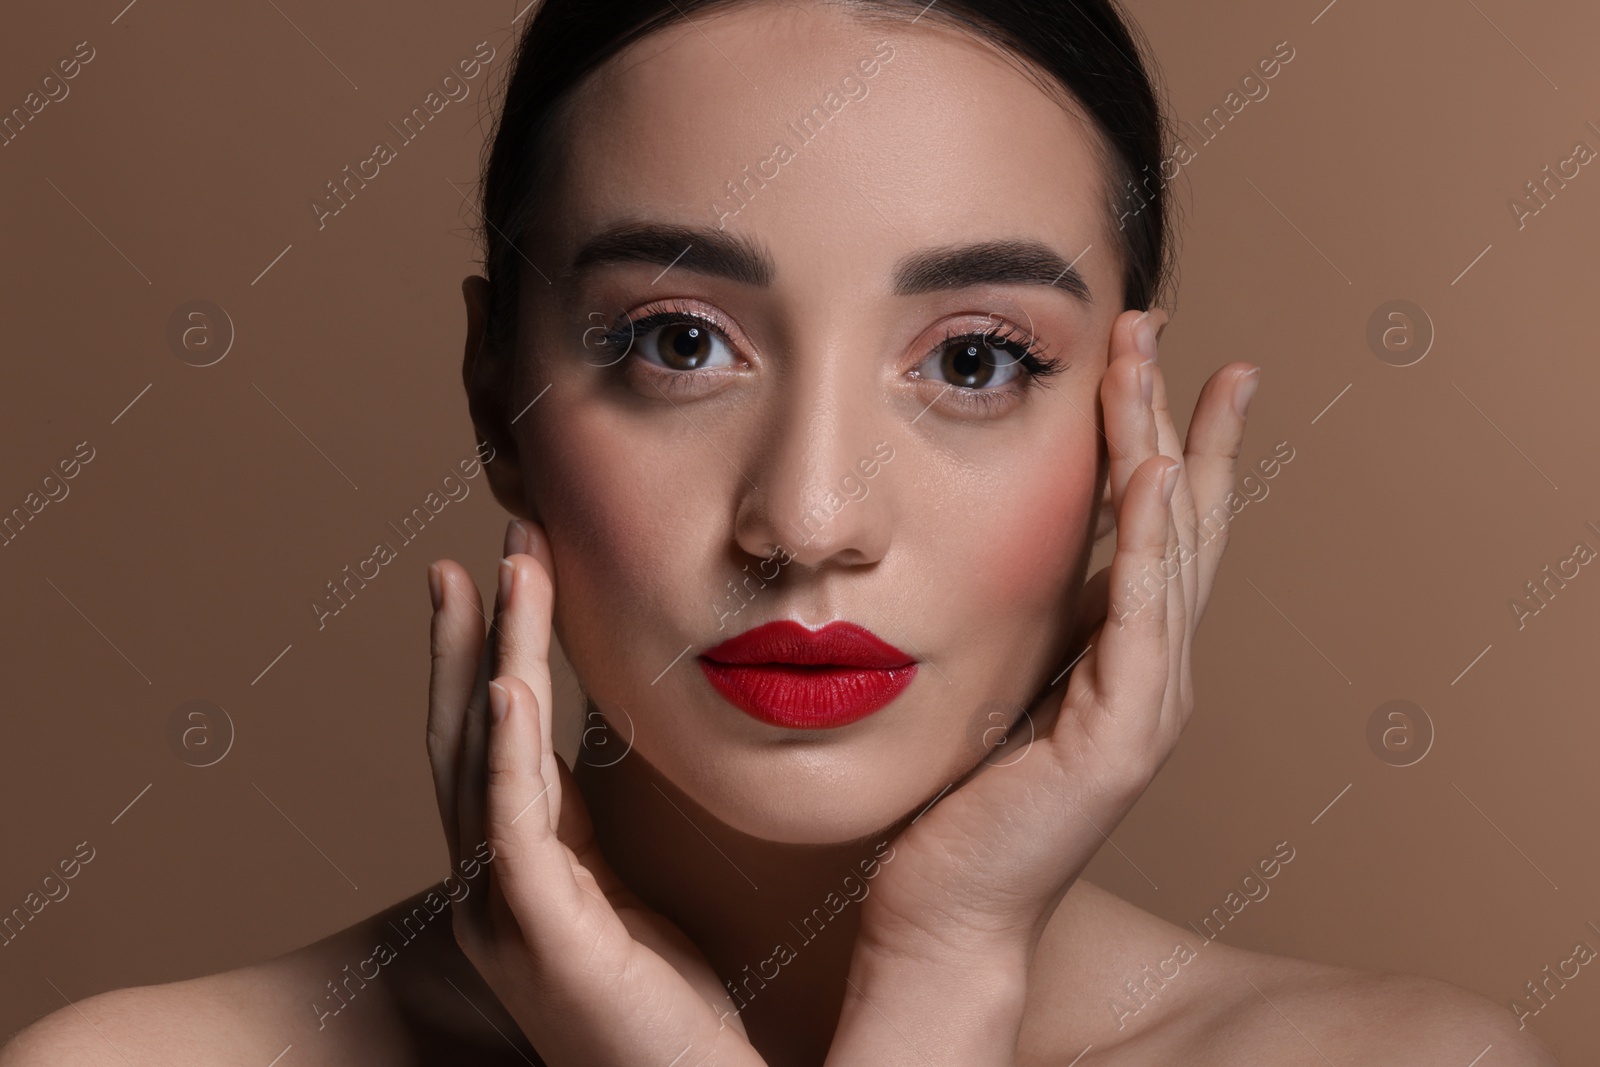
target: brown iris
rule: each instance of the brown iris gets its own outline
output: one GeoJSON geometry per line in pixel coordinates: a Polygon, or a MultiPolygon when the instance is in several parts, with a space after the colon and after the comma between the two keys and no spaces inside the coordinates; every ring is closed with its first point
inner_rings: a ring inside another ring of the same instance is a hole
{"type": "Polygon", "coordinates": [[[658,353],[665,365],[677,370],[694,370],[705,364],[711,355],[711,333],[706,327],[690,323],[674,323],[663,326],[657,342],[658,353]]]}
{"type": "Polygon", "coordinates": [[[997,365],[987,350],[989,346],[972,340],[966,340],[946,347],[941,359],[941,370],[947,381],[954,385],[969,388],[978,388],[988,383],[993,376],[997,365]]]}

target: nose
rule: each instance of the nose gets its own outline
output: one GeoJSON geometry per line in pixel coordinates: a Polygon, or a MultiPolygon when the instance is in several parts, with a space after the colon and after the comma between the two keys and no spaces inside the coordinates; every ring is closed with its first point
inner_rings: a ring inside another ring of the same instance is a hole
{"type": "Polygon", "coordinates": [[[891,539],[893,503],[884,469],[894,457],[894,430],[886,408],[873,400],[876,393],[864,379],[865,367],[848,367],[846,360],[796,359],[772,399],[772,415],[755,447],[757,459],[749,468],[736,518],[736,541],[747,552],[763,559],[778,551],[803,568],[869,565],[883,558],[891,539]]]}

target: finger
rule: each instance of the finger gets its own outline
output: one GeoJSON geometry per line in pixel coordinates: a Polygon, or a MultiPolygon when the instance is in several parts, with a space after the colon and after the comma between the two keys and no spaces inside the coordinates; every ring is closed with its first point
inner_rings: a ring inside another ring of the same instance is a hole
{"type": "MultiPolygon", "coordinates": [[[[1194,626],[1188,608],[1196,602],[1199,584],[1198,569],[1194,564],[1197,540],[1195,509],[1186,469],[1179,468],[1168,507],[1170,522],[1168,544],[1158,572],[1136,578],[1142,588],[1154,587],[1154,596],[1164,596],[1167,610],[1170,691],[1163,703],[1163,717],[1168,719],[1190,707],[1192,684],[1188,675],[1194,626]]],[[[1155,427],[1158,452],[1184,463],[1182,444],[1171,414],[1164,374],[1158,364],[1153,367],[1148,414],[1155,427]]],[[[1130,323],[1135,336],[1142,334],[1140,347],[1142,354],[1149,355],[1167,318],[1165,311],[1154,309],[1130,323]]]]}
{"type": "MultiPolygon", "coordinates": [[[[1135,337],[1140,316],[1126,311],[1112,327],[1111,358],[1101,389],[1103,412],[1109,459],[1108,485],[1114,513],[1120,514],[1121,503],[1129,481],[1141,463],[1157,452],[1159,442],[1142,378],[1155,368],[1140,350],[1135,337]]],[[[1154,376],[1149,374],[1149,384],[1153,391],[1154,376]]]]}
{"type": "MultiPolygon", "coordinates": [[[[1164,380],[1154,356],[1155,334],[1166,321],[1166,312],[1154,309],[1142,313],[1124,312],[1113,326],[1113,345],[1118,354],[1120,380],[1103,385],[1106,431],[1112,447],[1108,485],[1119,531],[1126,494],[1135,471],[1152,457],[1166,454],[1179,461],[1175,435],[1167,416],[1167,452],[1163,452],[1162,428],[1157,417],[1158,403],[1164,415],[1166,406],[1164,380]]],[[[1131,611],[1144,614],[1150,601],[1169,594],[1156,566],[1143,573],[1112,576],[1109,586],[1109,617],[1120,618],[1131,611]]],[[[1158,464],[1143,473],[1146,478],[1163,468],[1158,464]]]]}
{"type": "Polygon", "coordinates": [[[1194,619],[1196,623],[1207,603],[1229,534],[1232,512],[1229,503],[1247,420],[1239,411],[1246,407],[1260,377],[1260,366],[1234,361],[1213,374],[1202,389],[1189,429],[1185,455],[1197,516],[1196,532],[1199,558],[1194,619]]]}
{"type": "Polygon", "coordinates": [[[560,755],[555,755],[553,761],[558,779],[557,788],[560,792],[558,838],[569,849],[592,878],[597,890],[615,907],[626,905],[643,907],[603,856],[594,832],[593,822],[570,770],[560,755]]]}
{"type": "Polygon", "coordinates": [[[487,745],[488,683],[492,675],[493,642],[492,633],[482,646],[476,664],[471,696],[464,712],[460,748],[457,761],[457,790],[458,832],[464,848],[472,848],[485,841],[484,824],[484,793],[485,781],[484,754],[487,745]]]}
{"type": "Polygon", "coordinates": [[[439,603],[432,616],[430,635],[431,660],[427,745],[440,814],[446,836],[452,869],[461,856],[458,805],[458,764],[464,724],[484,639],[482,620],[477,603],[477,591],[464,569],[452,561],[440,560],[429,566],[429,583],[439,603]]]}
{"type": "Polygon", "coordinates": [[[513,674],[531,686],[541,712],[545,758],[542,770],[548,781],[557,782],[555,753],[550,738],[553,703],[553,690],[549,662],[554,594],[552,556],[547,538],[537,523],[517,519],[519,545],[500,562],[502,610],[494,674],[513,674]]]}
{"type": "MultiPolygon", "coordinates": [[[[458,807],[460,814],[460,831],[463,847],[472,847],[485,840],[485,819],[486,755],[489,731],[488,681],[494,677],[498,646],[503,639],[502,617],[505,611],[502,598],[497,590],[493,616],[488,619],[488,636],[482,648],[475,678],[473,696],[466,711],[458,774],[458,807]]],[[[523,543],[523,533],[514,520],[507,523],[502,550],[503,557],[519,551],[523,543]]]]}
{"type": "Polygon", "coordinates": [[[573,872],[571,855],[557,836],[553,815],[560,809],[553,795],[558,782],[543,775],[540,711],[531,688],[515,675],[500,675],[490,684],[491,722],[485,762],[487,773],[485,823],[486,836],[493,850],[492,881],[531,947],[555,952],[563,934],[573,928],[584,902],[573,872]]]}
{"type": "Polygon", "coordinates": [[[1048,736],[1053,728],[1072,677],[1081,670],[1096,632],[1106,621],[1109,601],[1110,567],[1102,567],[1084,582],[1069,609],[1072,627],[1065,646],[1064,657],[1056,666],[1026,712],[1002,742],[1016,747],[1030,743],[1034,737],[1048,736]]]}
{"type": "MultiPolygon", "coordinates": [[[[1156,427],[1159,452],[1187,465],[1182,442],[1171,415],[1164,373],[1158,363],[1154,368],[1151,408],[1151,415],[1156,427]]],[[[1181,471],[1173,496],[1172,506],[1178,538],[1192,550],[1196,539],[1191,535],[1195,512],[1192,491],[1185,471],[1181,471]]]]}
{"type": "Polygon", "coordinates": [[[1169,651],[1169,672],[1167,688],[1160,709],[1160,726],[1174,737],[1186,719],[1191,700],[1190,651],[1194,630],[1190,623],[1189,606],[1193,599],[1190,591],[1194,581],[1195,561],[1180,531],[1185,520],[1178,513],[1177,494],[1184,491],[1185,472],[1181,466],[1170,476],[1175,481],[1167,507],[1168,535],[1166,552],[1161,565],[1167,584],[1167,643],[1169,651]]]}
{"type": "MultiPolygon", "coordinates": [[[[1168,621],[1168,597],[1164,588],[1147,586],[1148,600],[1109,619],[1100,632],[1094,659],[1094,698],[1085,709],[1084,727],[1111,751],[1133,760],[1160,724],[1160,712],[1172,671],[1168,621]]],[[[1129,586],[1142,593],[1136,582],[1160,581],[1169,539],[1169,493],[1176,480],[1177,464],[1170,457],[1154,456],[1142,464],[1131,481],[1118,518],[1118,539],[1109,577],[1113,591],[1129,586]]]]}
{"type": "Polygon", "coordinates": [[[1068,646],[1069,665],[1072,657],[1077,657],[1092,639],[1095,632],[1106,619],[1109,611],[1111,568],[1107,566],[1100,569],[1085,582],[1073,607],[1074,619],[1073,634],[1068,646]]]}
{"type": "MultiPolygon", "coordinates": [[[[1152,407],[1157,428],[1158,451],[1186,463],[1174,490],[1172,507],[1183,567],[1182,581],[1187,603],[1194,605],[1199,584],[1198,569],[1186,566],[1196,551],[1199,540],[1193,487],[1189,481],[1185,451],[1171,411],[1166,379],[1158,364],[1153,390],[1152,407]]],[[[1156,337],[1160,336],[1168,320],[1166,312],[1160,309],[1153,309],[1149,312],[1156,337]]]]}
{"type": "MultiPolygon", "coordinates": [[[[1193,561],[1194,534],[1194,510],[1185,470],[1179,467],[1168,510],[1169,524],[1167,548],[1161,566],[1161,580],[1165,582],[1172,681],[1182,683],[1189,656],[1189,644],[1193,631],[1185,608],[1193,599],[1196,577],[1193,561]]],[[[1150,414],[1156,426],[1159,452],[1183,463],[1182,444],[1170,414],[1164,375],[1158,365],[1155,369],[1150,414]]],[[[1173,686],[1163,710],[1169,710],[1176,705],[1176,696],[1181,684],[1173,686]]]]}
{"type": "Polygon", "coordinates": [[[1158,450],[1162,453],[1180,461],[1183,457],[1182,440],[1177,432],[1170,413],[1165,378],[1158,359],[1155,370],[1152,393],[1151,407],[1157,432],[1158,450]]]}

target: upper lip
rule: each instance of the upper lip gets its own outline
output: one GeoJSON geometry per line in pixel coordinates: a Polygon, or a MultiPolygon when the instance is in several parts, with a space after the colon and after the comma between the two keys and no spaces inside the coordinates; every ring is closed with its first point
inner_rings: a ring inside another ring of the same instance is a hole
{"type": "Polygon", "coordinates": [[[702,652],[702,658],[726,665],[785,664],[889,669],[907,666],[915,662],[914,658],[876,636],[868,629],[847,621],[833,621],[817,630],[811,630],[795,620],[782,619],[757,626],[702,652]]]}

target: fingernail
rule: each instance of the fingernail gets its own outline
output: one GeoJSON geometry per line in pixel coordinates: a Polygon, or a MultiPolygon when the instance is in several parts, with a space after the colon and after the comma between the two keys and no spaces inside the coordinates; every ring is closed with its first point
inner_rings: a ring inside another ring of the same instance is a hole
{"type": "Polygon", "coordinates": [[[1245,375],[1237,387],[1234,396],[1234,405],[1240,418],[1245,418],[1249,406],[1259,384],[1261,367],[1257,366],[1245,375]]]}
{"type": "Polygon", "coordinates": [[[1154,365],[1156,361],[1152,359],[1148,359],[1138,366],[1141,394],[1146,405],[1151,404],[1153,399],[1154,365]]]}
{"type": "Polygon", "coordinates": [[[427,569],[427,575],[433,610],[437,613],[441,608],[443,596],[442,580],[440,572],[435,564],[430,563],[427,569]]]}
{"type": "Polygon", "coordinates": [[[1136,322],[1134,329],[1134,339],[1139,352],[1149,360],[1154,360],[1158,357],[1156,328],[1147,311],[1136,322]]]}
{"type": "Polygon", "coordinates": [[[509,709],[510,695],[508,690],[496,682],[490,681],[489,686],[489,699],[492,717],[492,721],[497,724],[503,722],[509,709]]]}
{"type": "Polygon", "coordinates": [[[500,561],[499,582],[499,598],[502,608],[509,604],[515,570],[514,565],[509,558],[504,558],[500,561]]]}
{"type": "Polygon", "coordinates": [[[1173,495],[1178,478],[1178,474],[1181,464],[1175,461],[1167,467],[1163,474],[1161,487],[1164,503],[1169,503],[1173,495]]]}
{"type": "Polygon", "coordinates": [[[522,526],[515,518],[507,523],[503,544],[503,556],[509,556],[522,551],[525,538],[522,526]]]}

